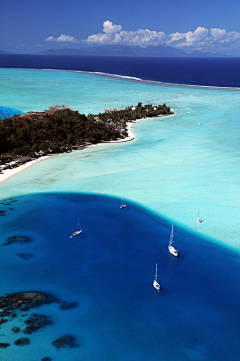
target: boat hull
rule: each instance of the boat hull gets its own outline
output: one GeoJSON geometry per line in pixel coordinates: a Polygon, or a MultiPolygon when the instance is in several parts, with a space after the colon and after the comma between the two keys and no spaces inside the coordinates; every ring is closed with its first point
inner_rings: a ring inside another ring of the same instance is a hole
{"type": "Polygon", "coordinates": [[[82,230],[78,231],[77,231],[73,233],[73,236],[77,236],[77,235],[81,234],[82,230]]]}
{"type": "Polygon", "coordinates": [[[160,286],[158,282],[155,280],[154,279],[153,284],[154,288],[158,290],[159,291],[160,290],[160,286]]]}
{"type": "Polygon", "coordinates": [[[168,246],[169,254],[170,252],[173,256],[177,257],[178,255],[178,251],[172,246],[168,246]]]}

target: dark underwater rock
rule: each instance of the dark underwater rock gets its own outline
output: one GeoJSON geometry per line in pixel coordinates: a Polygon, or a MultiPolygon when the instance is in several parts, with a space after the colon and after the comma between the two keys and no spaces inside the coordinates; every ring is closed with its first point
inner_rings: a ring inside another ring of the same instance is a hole
{"type": "Polygon", "coordinates": [[[20,346],[26,345],[30,344],[30,340],[27,338],[21,338],[17,340],[14,342],[15,345],[20,346]]]}
{"type": "Polygon", "coordinates": [[[8,237],[5,243],[2,244],[4,245],[8,245],[14,243],[18,243],[22,244],[26,243],[31,242],[31,239],[29,237],[25,236],[15,236],[11,237],[8,237]]]}
{"type": "Polygon", "coordinates": [[[56,349],[62,348],[66,348],[66,347],[70,348],[74,347],[78,347],[80,346],[75,343],[75,337],[70,335],[66,335],[62,337],[53,341],[51,344],[56,347],[56,349]]]}
{"type": "Polygon", "coordinates": [[[42,361],[51,361],[53,360],[49,357],[45,357],[40,360],[42,361]]]}
{"type": "Polygon", "coordinates": [[[13,327],[12,330],[15,334],[16,333],[20,332],[20,329],[17,327],[13,327]]]}
{"type": "Polygon", "coordinates": [[[49,317],[45,315],[33,314],[24,322],[28,325],[22,332],[25,333],[30,334],[37,331],[41,328],[45,327],[47,325],[52,324],[52,322],[49,317]]]}
{"type": "Polygon", "coordinates": [[[79,305],[78,304],[77,302],[72,302],[70,303],[62,303],[62,304],[59,308],[63,311],[75,308],[79,305]]]}
{"type": "Polygon", "coordinates": [[[8,343],[0,343],[0,348],[5,348],[11,345],[8,343]]]}

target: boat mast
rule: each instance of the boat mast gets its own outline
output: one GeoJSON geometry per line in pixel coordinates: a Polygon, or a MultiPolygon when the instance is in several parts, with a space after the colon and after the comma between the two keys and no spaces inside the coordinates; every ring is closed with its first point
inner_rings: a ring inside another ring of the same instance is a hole
{"type": "Polygon", "coordinates": [[[157,263],[156,265],[156,269],[155,280],[157,283],[157,276],[158,278],[157,271],[157,263]]]}
{"type": "Polygon", "coordinates": [[[78,227],[78,232],[80,230],[79,225],[80,227],[79,220],[79,216],[78,218],[78,225],[77,223],[78,227]]]}
{"type": "Polygon", "coordinates": [[[169,245],[171,246],[173,242],[173,236],[174,238],[173,231],[173,224],[172,227],[170,238],[169,245]]]}

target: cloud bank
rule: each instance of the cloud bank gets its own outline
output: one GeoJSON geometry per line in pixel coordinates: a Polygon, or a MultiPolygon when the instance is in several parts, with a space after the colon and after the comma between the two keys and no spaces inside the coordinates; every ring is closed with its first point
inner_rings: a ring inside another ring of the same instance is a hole
{"type": "Polygon", "coordinates": [[[149,45],[157,45],[162,44],[166,36],[164,32],[149,31],[148,29],[144,30],[140,29],[135,31],[122,31],[122,25],[114,25],[111,21],[107,20],[107,21],[103,22],[103,33],[94,34],[90,36],[84,41],[89,44],[102,45],[120,44],[118,45],[138,45],[142,47],[145,47],[149,45]]]}
{"type": "Polygon", "coordinates": [[[44,40],[47,42],[68,42],[73,43],[80,42],[72,36],[64,34],[61,34],[59,37],[55,38],[52,36],[50,36],[44,40]]]}
{"type": "Polygon", "coordinates": [[[135,45],[144,48],[150,45],[154,46],[161,45],[165,45],[192,51],[196,50],[216,52],[224,52],[233,50],[239,48],[240,51],[240,33],[236,31],[232,31],[228,32],[224,29],[216,28],[207,29],[200,26],[193,31],[189,31],[184,33],[177,32],[167,35],[161,31],[159,32],[147,29],[141,29],[134,31],[126,31],[122,30],[122,26],[113,24],[111,21],[107,20],[103,22],[103,29],[102,33],[90,35],[87,39],[79,40],[70,35],[62,34],[56,38],[50,36],[45,40],[46,42],[77,43],[85,43],[89,45],[135,45]]]}

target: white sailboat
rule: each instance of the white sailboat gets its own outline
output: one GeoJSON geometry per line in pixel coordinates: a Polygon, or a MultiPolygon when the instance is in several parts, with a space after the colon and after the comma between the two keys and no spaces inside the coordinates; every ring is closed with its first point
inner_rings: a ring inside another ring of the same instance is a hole
{"type": "Polygon", "coordinates": [[[82,231],[81,226],[80,228],[79,218],[78,216],[78,224],[77,225],[78,227],[77,232],[76,230],[73,234],[73,236],[75,236],[79,235],[82,231]]]}
{"type": "Polygon", "coordinates": [[[158,290],[159,293],[160,290],[160,286],[158,282],[157,281],[157,276],[158,278],[157,271],[157,263],[156,266],[156,272],[155,277],[153,283],[154,288],[158,290]]]}
{"type": "Polygon", "coordinates": [[[122,202],[120,206],[120,209],[122,209],[126,207],[126,205],[124,201],[124,197],[123,196],[122,202]]]}
{"type": "Polygon", "coordinates": [[[168,248],[168,249],[171,254],[175,256],[178,256],[178,250],[175,249],[173,245],[174,241],[173,240],[174,235],[173,234],[173,226],[172,224],[172,228],[171,232],[170,237],[168,248]]]}
{"type": "Polygon", "coordinates": [[[202,221],[202,220],[199,215],[200,211],[200,207],[198,211],[198,216],[197,220],[200,224],[202,221]]]}

